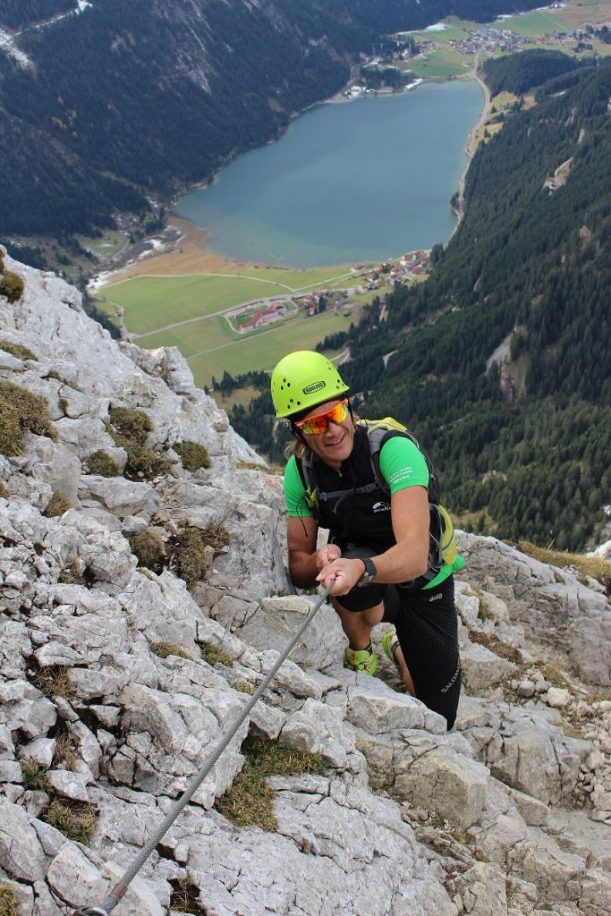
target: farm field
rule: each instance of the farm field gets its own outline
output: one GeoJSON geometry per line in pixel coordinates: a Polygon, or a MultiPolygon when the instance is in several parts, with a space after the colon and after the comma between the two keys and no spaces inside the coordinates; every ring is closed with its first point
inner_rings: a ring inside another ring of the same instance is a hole
{"type": "Polygon", "coordinates": [[[352,320],[357,320],[358,314],[346,318],[340,311],[333,310],[316,316],[308,317],[303,315],[282,325],[257,332],[247,337],[229,341],[214,348],[208,348],[200,354],[188,358],[188,362],[196,382],[199,386],[210,385],[213,376],[219,380],[225,370],[235,376],[252,369],[269,369],[288,351],[296,348],[311,349],[326,336],[348,328],[352,320]]]}
{"type": "Polygon", "coordinates": [[[118,306],[125,327],[131,334],[144,335],[177,323],[215,314],[245,302],[274,296],[313,291],[322,286],[345,286],[351,275],[349,266],[301,270],[288,270],[277,268],[253,267],[248,274],[233,274],[213,275],[204,273],[185,276],[139,276],[108,284],[98,295],[98,306],[111,315],[116,314],[118,306]],[[327,283],[330,277],[335,283],[327,283]]]}

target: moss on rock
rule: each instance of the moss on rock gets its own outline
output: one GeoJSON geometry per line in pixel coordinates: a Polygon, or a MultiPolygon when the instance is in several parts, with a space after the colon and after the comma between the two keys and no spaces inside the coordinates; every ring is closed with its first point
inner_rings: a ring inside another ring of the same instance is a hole
{"type": "Polygon", "coordinates": [[[211,467],[211,462],[209,454],[206,448],[200,444],[189,440],[185,440],[172,446],[179,455],[184,469],[192,472],[202,468],[207,469],[211,467]]]}
{"type": "Polygon", "coordinates": [[[102,449],[99,449],[87,456],[84,463],[86,472],[91,475],[95,475],[105,477],[112,477],[119,476],[121,472],[120,466],[112,457],[109,453],[102,449]]]}

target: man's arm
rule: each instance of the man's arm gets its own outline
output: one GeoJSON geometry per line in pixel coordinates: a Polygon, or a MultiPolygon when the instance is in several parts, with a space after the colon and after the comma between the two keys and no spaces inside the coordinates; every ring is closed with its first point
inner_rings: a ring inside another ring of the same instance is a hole
{"type": "MultiPolygon", "coordinates": [[[[430,515],[427,489],[421,486],[413,486],[402,489],[391,496],[392,525],[395,538],[397,543],[383,553],[372,558],[377,570],[375,582],[386,584],[396,584],[414,579],[425,573],[428,565],[430,515]]],[[[333,583],[332,594],[339,596],[346,594],[354,587],[361,577],[364,569],[362,561],[341,558],[324,565],[317,579],[324,588],[333,583]]]]}
{"type": "Polygon", "coordinates": [[[316,576],[321,569],[332,560],[338,558],[341,554],[339,547],[333,544],[326,545],[317,551],[318,524],[313,517],[288,517],[287,522],[287,537],[289,561],[289,573],[294,584],[298,587],[305,588],[317,585],[316,576]]]}

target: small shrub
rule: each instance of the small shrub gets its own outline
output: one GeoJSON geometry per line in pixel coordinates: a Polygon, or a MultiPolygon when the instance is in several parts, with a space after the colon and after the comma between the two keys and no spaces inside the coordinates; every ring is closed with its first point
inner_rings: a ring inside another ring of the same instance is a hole
{"type": "Polygon", "coordinates": [[[28,348],[23,345],[4,340],[0,340],[0,349],[1,349],[19,359],[24,360],[32,360],[37,361],[38,357],[28,348]]]}
{"type": "Polygon", "coordinates": [[[24,289],[24,283],[23,279],[13,272],[5,269],[0,276],[0,296],[6,297],[11,304],[17,302],[22,296],[24,289]]]}
{"type": "Polygon", "coordinates": [[[88,474],[100,476],[108,478],[117,476],[121,473],[119,465],[112,457],[109,453],[100,448],[88,456],[85,461],[85,468],[88,474]]]}
{"type": "Polygon", "coordinates": [[[48,415],[48,404],[45,398],[26,389],[0,379],[0,453],[9,457],[21,454],[23,450],[23,436],[25,431],[29,431],[35,434],[49,437],[54,440],[58,437],[48,415]]]}
{"type": "Polygon", "coordinates": [[[161,658],[166,658],[172,655],[189,660],[192,660],[192,656],[178,645],[165,641],[160,641],[158,642],[150,642],[149,645],[150,650],[156,655],[161,658]]]}
{"type": "Polygon", "coordinates": [[[275,742],[268,739],[249,736],[241,747],[245,758],[243,768],[228,791],[215,802],[215,809],[239,826],[259,826],[262,830],[273,831],[277,830],[277,821],[273,812],[274,789],[268,784],[267,777],[273,775],[293,775],[306,772],[321,775],[325,772],[325,763],[320,755],[298,752],[281,747],[275,742]]]}
{"type": "Polygon", "coordinates": [[[173,561],[179,574],[186,582],[189,587],[206,577],[209,566],[209,562],[205,544],[200,529],[193,527],[186,527],[174,540],[172,547],[173,561]]]}
{"type": "Polygon", "coordinates": [[[97,826],[97,810],[94,804],[63,800],[55,798],[41,815],[43,820],[60,831],[69,839],[86,844],[90,842],[97,826]]]}
{"type": "Polygon", "coordinates": [[[179,454],[182,463],[185,470],[191,471],[195,471],[201,468],[207,469],[211,467],[211,462],[209,454],[205,447],[197,443],[187,440],[173,445],[174,450],[179,454]]]}
{"type": "Polygon", "coordinates": [[[141,532],[130,539],[132,550],[138,559],[138,565],[158,573],[162,571],[167,558],[166,546],[160,534],[156,530],[148,528],[141,532]]]}
{"type": "Polygon", "coordinates": [[[121,407],[112,407],[109,412],[110,423],[118,436],[127,439],[140,445],[144,445],[146,441],[147,435],[153,428],[153,424],[149,416],[144,412],[139,410],[121,407]]]}
{"type": "Polygon", "coordinates": [[[7,499],[8,499],[9,496],[9,492],[4,482],[0,480],[0,498],[7,499]]]}
{"type": "Polygon", "coordinates": [[[233,660],[232,656],[217,647],[207,643],[202,645],[202,656],[210,665],[219,664],[229,667],[233,665],[233,660]]]}
{"type": "Polygon", "coordinates": [[[23,786],[26,790],[45,791],[50,791],[50,784],[46,770],[39,764],[33,760],[25,759],[20,763],[22,775],[23,786]]]}
{"type": "Polygon", "coordinates": [[[217,551],[229,545],[231,538],[229,533],[225,527],[221,524],[210,524],[204,531],[202,535],[203,542],[217,551]]]}
{"type": "Polygon", "coordinates": [[[67,511],[73,507],[67,497],[63,494],[58,492],[54,492],[43,513],[47,517],[58,517],[62,515],[67,511]]]}
{"type": "Polygon", "coordinates": [[[14,890],[6,885],[0,883],[0,916],[19,916],[19,903],[18,898],[14,890]]]}

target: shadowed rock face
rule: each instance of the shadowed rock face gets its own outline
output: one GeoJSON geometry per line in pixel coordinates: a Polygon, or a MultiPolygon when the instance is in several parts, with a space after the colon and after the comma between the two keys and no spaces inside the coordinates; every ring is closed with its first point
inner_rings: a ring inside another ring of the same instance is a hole
{"type": "MultiPolygon", "coordinates": [[[[0,377],[44,396],[58,439],[25,432],[20,455],[0,458],[0,475],[7,497],[0,497],[0,783],[0,882],[16,895],[23,912],[56,914],[102,900],[237,716],[308,611],[312,598],[288,594],[280,480],[233,430],[212,400],[194,387],[187,366],[175,350],[146,351],[112,341],[80,308],[77,292],[57,279],[6,261],[25,281],[25,295],[13,305],[0,298],[0,377]],[[169,461],[169,471],[149,480],[84,474],[87,455],[116,447],[106,426],[111,405],[145,412],[152,424],[144,446],[169,461]],[[206,544],[200,579],[187,586],[175,560],[154,571],[138,566],[130,539],[152,526],[166,545],[173,543],[185,525],[202,533],[221,525],[230,537],[206,544]],[[211,468],[185,472],[173,446],[184,440],[204,445],[211,457],[211,468]],[[4,357],[2,340],[27,346],[37,359],[4,357]],[[59,489],[70,505],[61,515],[44,514],[59,489]],[[65,823],[51,815],[58,807],[81,819],[67,837],[65,823]],[[94,825],[84,834],[87,812],[94,825]]],[[[446,734],[443,719],[397,689],[396,671],[383,659],[380,676],[372,679],[342,669],[343,634],[332,608],[323,606],[292,655],[133,884],[117,913],[168,913],[177,887],[189,883],[203,911],[224,914],[356,913],[601,914],[611,911],[611,703],[584,684],[609,684],[604,639],[611,617],[602,589],[584,587],[569,573],[536,563],[494,539],[460,536],[468,565],[456,587],[466,688],[454,733],[446,734]],[[212,807],[244,767],[242,744],[249,730],[295,752],[321,754],[325,773],[274,776],[276,832],[234,825],[212,807]]],[[[377,645],[387,624],[373,634],[377,645]]]]}

